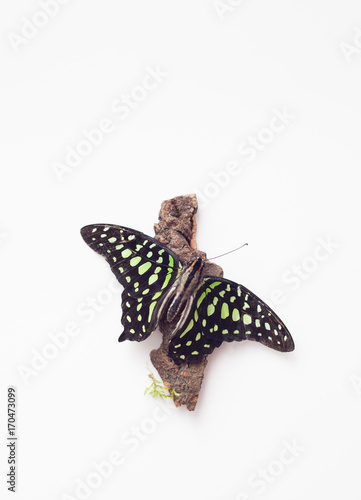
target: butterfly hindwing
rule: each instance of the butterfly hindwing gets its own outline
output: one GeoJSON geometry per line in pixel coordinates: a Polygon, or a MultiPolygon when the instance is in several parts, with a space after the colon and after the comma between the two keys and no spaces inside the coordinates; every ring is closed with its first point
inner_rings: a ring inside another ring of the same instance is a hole
{"type": "Polygon", "coordinates": [[[210,353],[224,341],[228,342],[246,340],[254,340],[274,349],[285,352],[294,350],[294,346],[292,338],[286,327],[270,307],[246,288],[226,279],[214,277],[205,277],[197,291],[189,318],[180,330],[176,332],[170,344],[169,355],[177,364],[198,361],[205,355],[210,353]]]}
{"type": "Polygon", "coordinates": [[[135,230],[120,226],[103,224],[95,224],[83,227],[81,233],[84,240],[94,251],[105,257],[117,279],[125,287],[122,296],[122,323],[125,328],[118,341],[122,341],[127,339],[141,341],[148,337],[156,327],[158,322],[157,311],[166,292],[176,279],[181,268],[180,260],[170,249],[153,238],[135,230]]]}

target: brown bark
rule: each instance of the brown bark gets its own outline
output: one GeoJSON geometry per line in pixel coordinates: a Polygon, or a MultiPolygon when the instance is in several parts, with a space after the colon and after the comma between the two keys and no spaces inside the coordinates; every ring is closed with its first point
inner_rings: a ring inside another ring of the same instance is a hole
{"type": "MultiPolygon", "coordinates": [[[[195,217],[198,207],[196,195],[186,195],[167,200],[162,203],[159,215],[159,222],[154,225],[156,239],[169,247],[180,259],[182,263],[186,263],[195,257],[207,258],[205,253],[197,250],[196,239],[196,224],[195,217]]],[[[207,362],[207,355],[199,363],[185,364],[178,366],[168,357],[168,348],[175,324],[170,324],[163,321],[160,325],[160,330],[163,335],[163,340],[161,345],[158,349],[151,351],[150,356],[152,362],[162,379],[164,384],[170,391],[174,390],[177,394],[172,397],[176,406],[186,405],[188,410],[194,410],[197,402],[207,362]]],[[[223,272],[219,265],[206,262],[205,267],[205,274],[217,276],[223,276],[223,272]]]]}

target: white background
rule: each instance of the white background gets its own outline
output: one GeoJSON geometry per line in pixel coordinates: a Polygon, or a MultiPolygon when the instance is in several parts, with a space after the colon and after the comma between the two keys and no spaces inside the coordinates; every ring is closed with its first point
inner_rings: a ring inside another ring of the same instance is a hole
{"type": "Polygon", "coordinates": [[[1,286],[1,492],[7,494],[6,399],[8,385],[17,387],[17,498],[43,500],[78,498],[274,500],[317,498],[360,500],[361,343],[359,322],[360,246],[359,225],[360,168],[361,8],[358,0],[288,0],[160,1],[73,0],[54,3],[22,1],[1,4],[1,215],[0,226],[1,286]],[[194,192],[199,193],[198,246],[212,257],[248,242],[249,246],[217,261],[229,278],[243,284],[272,304],[293,334],[297,350],[286,355],[255,344],[224,345],[210,356],[196,412],[175,408],[171,401],[160,402],[142,394],[148,385],[149,351],[161,343],[159,331],[143,343],[118,343],[121,309],[109,266],[85,245],[78,232],[83,225],[99,222],[122,224],[152,235],[161,200],[194,192]],[[104,118],[112,128],[78,163],[59,175],[55,163],[66,165],[67,150],[84,146],[84,132],[97,128],[104,118]],[[164,74],[153,90],[138,89],[150,69],[164,74]],[[134,97],[127,116],[114,113],[114,107],[126,94],[134,97]],[[275,133],[269,129],[280,112],[293,116],[275,133]],[[259,149],[245,155],[243,146],[258,137],[259,149]],[[122,465],[106,466],[115,451],[123,455],[122,465]],[[229,162],[238,166],[231,178],[225,167],[229,162]],[[56,349],[54,337],[68,343],[56,349]],[[95,469],[102,463],[103,477],[95,469]]]}

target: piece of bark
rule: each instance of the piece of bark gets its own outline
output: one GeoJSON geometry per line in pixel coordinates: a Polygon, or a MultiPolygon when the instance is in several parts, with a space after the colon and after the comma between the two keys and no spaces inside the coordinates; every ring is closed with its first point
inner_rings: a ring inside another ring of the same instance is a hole
{"type": "MultiPolygon", "coordinates": [[[[195,217],[198,207],[196,195],[192,195],[180,196],[163,202],[159,214],[159,222],[154,225],[155,238],[170,248],[180,259],[183,265],[196,257],[207,258],[205,253],[197,250],[196,239],[196,224],[195,217]]],[[[175,324],[169,324],[164,320],[160,322],[159,328],[163,335],[163,341],[159,348],[151,351],[150,356],[152,362],[162,379],[165,386],[172,392],[178,394],[172,396],[176,406],[186,405],[188,410],[194,410],[197,402],[207,362],[207,356],[204,356],[200,362],[196,363],[177,365],[168,356],[168,350],[175,324]]],[[[216,276],[223,276],[222,268],[218,265],[205,262],[204,274],[216,276]]]]}

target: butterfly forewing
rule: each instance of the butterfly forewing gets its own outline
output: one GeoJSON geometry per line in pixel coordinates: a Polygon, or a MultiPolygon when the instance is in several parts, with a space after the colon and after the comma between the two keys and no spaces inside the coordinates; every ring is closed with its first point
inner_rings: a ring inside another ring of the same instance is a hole
{"type": "Polygon", "coordinates": [[[292,337],[283,323],[269,307],[254,294],[241,285],[222,278],[210,277],[205,277],[197,291],[193,306],[188,319],[180,331],[176,331],[169,348],[169,355],[178,364],[185,362],[197,361],[217,347],[224,341],[228,342],[246,340],[253,340],[280,351],[292,351],[294,347],[292,337]]]}
{"type": "Polygon", "coordinates": [[[156,240],[140,232],[124,227],[102,224],[95,224],[82,228],[81,233],[86,243],[95,251],[105,257],[117,279],[125,287],[122,296],[122,323],[125,328],[118,341],[122,341],[127,339],[141,341],[148,337],[158,324],[157,311],[166,292],[176,279],[181,268],[180,260],[171,250],[156,240]]]}

